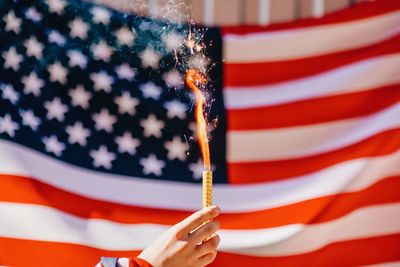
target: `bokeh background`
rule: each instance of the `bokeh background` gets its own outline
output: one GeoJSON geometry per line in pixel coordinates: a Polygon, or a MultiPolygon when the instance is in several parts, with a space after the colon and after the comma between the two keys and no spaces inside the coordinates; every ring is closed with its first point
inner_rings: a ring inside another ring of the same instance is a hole
{"type": "Polygon", "coordinates": [[[400,266],[400,0],[356,1],[330,0],[230,0],[157,1],[0,0],[0,266],[94,266],[102,257],[133,257],[167,229],[201,207],[201,176],[203,165],[197,142],[193,97],[184,82],[186,71],[193,68],[208,75],[208,84],[201,88],[207,99],[206,107],[214,182],[214,203],[221,207],[221,242],[214,266],[400,266]]]}

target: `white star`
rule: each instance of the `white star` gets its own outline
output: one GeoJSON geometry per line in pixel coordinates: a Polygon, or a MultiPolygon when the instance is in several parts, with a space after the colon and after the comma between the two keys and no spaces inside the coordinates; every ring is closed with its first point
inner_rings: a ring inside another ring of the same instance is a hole
{"type": "Polygon", "coordinates": [[[10,115],[11,114],[7,114],[3,117],[4,118],[0,117],[0,133],[7,133],[10,137],[14,137],[15,135],[15,131],[19,129],[18,124],[13,121],[10,115]]]}
{"type": "Polygon", "coordinates": [[[154,154],[150,154],[147,158],[144,158],[140,159],[140,163],[143,167],[143,173],[147,175],[151,174],[152,173],[156,175],[156,176],[160,176],[162,173],[162,168],[166,167],[165,166],[165,162],[161,160],[158,160],[156,156],[154,154]]]}
{"type": "Polygon", "coordinates": [[[111,47],[107,45],[107,43],[103,41],[100,41],[100,42],[92,47],[93,54],[94,58],[98,60],[102,60],[106,62],[109,62],[111,57],[113,53],[113,51],[111,47]]]}
{"type": "Polygon", "coordinates": [[[35,37],[31,37],[31,38],[27,40],[24,43],[25,48],[26,46],[26,54],[29,56],[33,56],[37,58],[38,59],[40,59],[42,56],[43,47],[44,47],[35,37]]]}
{"type": "Polygon", "coordinates": [[[63,46],[65,43],[66,42],[64,37],[58,31],[52,30],[48,36],[49,42],[58,44],[59,46],[63,46]]]}
{"type": "Polygon", "coordinates": [[[49,137],[44,137],[43,136],[42,141],[45,145],[45,150],[50,153],[52,153],[59,157],[63,154],[62,153],[65,149],[65,144],[62,143],[58,140],[56,136],[52,135],[49,137]]]}
{"type": "Polygon", "coordinates": [[[14,104],[18,101],[19,95],[14,89],[11,85],[7,84],[8,85],[2,85],[1,87],[2,91],[2,95],[3,99],[7,99],[13,104],[14,104]]]}
{"type": "Polygon", "coordinates": [[[66,131],[68,134],[69,135],[68,142],[71,144],[77,143],[81,145],[81,146],[85,146],[87,143],[87,138],[89,137],[90,133],[90,132],[88,129],[84,128],[81,122],[77,122],[72,126],[68,126],[66,127],[66,131]]]}
{"type": "Polygon", "coordinates": [[[142,62],[142,66],[145,68],[150,67],[154,69],[157,69],[159,65],[160,57],[160,55],[152,49],[151,48],[147,48],[142,52],[140,53],[139,57],[140,57],[142,62]]]}
{"type": "Polygon", "coordinates": [[[124,63],[125,64],[120,65],[114,69],[120,79],[125,79],[129,81],[132,81],[133,77],[134,79],[137,73],[137,70],[130,67],[128,64],[124,63]]]}
{"type": "Polygon", "coordinates": [[[90,151],[90,156],[94,159],[93,164],[96,167],[103,167],[106,169],[111,169],[112,165],[111,163],[116,157],[114,153],[108,151],[106,146],[102,145],[101,145],[98,150],[94,150],[90,151]]]}
{"type": "Polygon", "coordinates": [[[162,136],[162,132],[161,131],[165,125],[163,121],[157,119],[155,115],[152,114],[148,116],[147,119],[143,120],[140,121],[140,125],[144,128],[144,136],[147,137],[154,136],[158,138],[159,138],[162,136]]]}
{"type": "Polygon", "coordinates": [[[93,7],[91,10],[91,12],[93,16],[93,21],[97,23],[101,23],[105,25],[109,24],[110,20],[111,14],[107,9],[99,7],[93,7]]]}
{"type": "Polygon", "coordinates": [[[14,12],[12,11],[11,10],[8,14],[3,17],[3,21],[6,23],[5,28],[6,31],[14,31],[17,35],[20,31],[21,21],[22,20],[17,17],[16,17],[14,12]]]}
{"type": "Polygon", "coordinates": [[[28,75],[30,76],[26,76],[22,77],[22,82],[24,85],[24,93],[27,94],[31,93],[36,96],[39,96],[40,94],[40,90],[44,85],[44,81],[38,78],[37,74],[34,72],[32,72],[28,75]]]}
{"type": "Polygon", "coordinates": [[[164,103],[164,106],[167,110],[167,117],[171,119],[175,117],[182,119],[185,119],[186,117],[186,112],[188,109],[186,105],[176,100],[172,100],[174,101],[164,103]]]}
{"type": "Polygon", "coordinates": [[[77,107],[78,106],[82,107],[83,109],[87,109],[89,106],[89,101],[92,95],[90,92],[86,91],[82,85],[78,85],[75,89],[71,89],[69,93],[70,98],[71,96],[72,102],[71,100],[72,105],[77,107]]]}
{"type": "Polygon", "coordinates": [[[62,14],[66,5],[66,3],[62,0],[46,0],[46,4],[48,5],[50,11],[54,13],[56,13],[60,15],[62,14]]]}
{"type": "Polygon", "coordinates": [[[81,18],[77,18],[68,24],[68,26],[70,29],[70,36],[73,38],[77,37],[83,40],[87,38],[87,33],[89,29],[89,28],[88,24],[84,22],[81,18]]]}
{"type": "Polygon", "coordinates": [[[162,37],[164,42],[166,46],[166,50],[170,52],[171,51],[177,50],[181,47],[183,39],[183,35],[179,35],[175,32],[170,32],[162,37]]]}
{"type": "Polygon", "coordinates": [[[175,136],[172,141],[170,141],[166,142],[164,146],[168,150],[168,154],[167,156],[169,160],[172,160],[176,158],[182,161],[183,161],[186,159],[187,153],[187,148],[186,143],[185,143],[180,140],[182,139],[177,136],[175,136]]]}
{"type": "Polygon", "coordinates": [[[101,71],[97,73],[93,73],[90,75],[90,79],[94,82],[94,89],[97,91],[103,90],[106,92],[111,92],[111,87],[114,81],[113,77],[109,75],[104,71],[101,71]]]}
{"type": "Polygon", "coordinates": [[[189,169],[193,174],[193,178],[196,180],[198,180],[202,178],[202,174],[204,170],[204,165],[202,161],[202,160],[199,159],[196,163],[193,163],[189,164],[189,169]]]}
{"type": "Polygon", "coordinates": [[[42,16],[34,7],[30,7],[25,13],[26,17],[31,20],[35,22],[39,22],[42,18],[42,16]]]}
{"type": "Polygon", "coordinates": [[[121,136],[116,137],[115,141],[118,145],[118,150],[121,154],[122,153],[126,152],[131,155],[135,155],[136,154],[136,150],[140,143],[138,139],[133,138],[131,133],[126,132],[121,136]]]}
{"type": "Polygon", "coordinates": [[[7,52],[3,52],[2,56],[4,59],[5,60],[4,64],[4,68],[12,68],[14,71],[18,71],[21,63],[23,59],[23,57],[17,53],[15,47],[11,47],[7,52]]]}
{"type": "Polygon", "coordinates": [[[38,128],[41,122],[41,120],[37,117],[34,114],[31,110],[27,110],[29,111],[21,111],[20,114],[22,118],[22,124],[26,126],[29,126],[32,130],[37,131],[38,128]]]}
{"type": "Polygon", "coordinates": [[[109,133],[113,130],[113,125],[116,121],[116,120],[115,116],[110,115],[110,114],[106,109],[102,109],[100,113],[97,113],[92,116],[94,117],[92,117],[95,122],[95,128],[100,131],[101,130],[103,130],[109,133]]]}
{"type": "Polygon", "coordinates": [[[171,88],[180,88],[183,84],[183,80],[182,76],[178,71],[174,69],[163,75],[163,78],[166,83],[167,86],[171,88]]]}
{"type": "Polygon", "coordinates": [[[61,122],[65,119],[65,114],[68,110],[68,107],[61,102],[60,98],[56,97],[51,101],[46,101],[44,104],[44,105],[47,110],[47,116],[46,114],[47,119],[51,120],[52,119],[56,119],[61,122]]]}
{"type": "Polygon", "coordinates": [[[154,84],[156,83],[153,82],[148,82],[140,85],[140,88],[143,93],[143,96],[146,98],[152,98],[156,100],[158,100],[159,99],[162,92],[162,88],[154,84]]]}
{"type": "Polygon", "coordinates": [[[135,38],[134,34],[131,30],[126,27],[123,27],[116,31],[115,35],[119,44],[121,45],[125,45],[129,46],[133,45],[134,38],[135,38]]]}
{"type": "Polygon", "coordinates": [[[48,66],[48,71],[50,74],[50,81],[54,82],[58,82],[61,84],[66,84],[67,80],[67,78],[68,70],[61,65],[61,63],[57,62],[48,66]]]}
{"type": "Polygon", "coordinates": [[[72,67],[78,66],[82,69],[86,68],[88,60],[87,60],[86,56],[81,53],[80,51],[76,50],[71,50],[67,52],[67,54],[69,58],[69,66],[72,67]]]}
{"type": "Polygon", "coordinates": [[[126,91],[122,93],[122,95],[115,98],[115,103],[118,105],[119,111],[122,114],[127,113],[131,115],[134,115],[135,113],[135,107],[139,104],[139,100],[135,98],[131,97],[131,95],[127,92],[126,91]]]}

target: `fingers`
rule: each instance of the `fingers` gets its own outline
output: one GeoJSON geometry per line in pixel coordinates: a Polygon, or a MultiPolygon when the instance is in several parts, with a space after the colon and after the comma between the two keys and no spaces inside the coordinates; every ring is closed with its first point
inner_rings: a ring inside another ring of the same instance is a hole
{"type": "Polygon", "coordinates": [[[206,208],[196,212],[195,213],[188,217],[180,223],[179,224],[180,232],[185,235],[190,233],[192,231],[197,228],[204,223],[218,216],[220,212],[220,211],[219,207],[215,206],[211,206],[211,207],[206,208]]]}
{"type": "Polygon", "coordinates": [[[196,247],[196,257],[198,257],[200,258],[206,255],[211,253],[216,252],[217,247],[220,241],[220,237],[218,235],[214,235],[208,240],[204,242],[196,247]]]}
{"type": "Polygon", "coordinates": [[[217,253],[217,251],[215,251],[210,253],[209,253],[201,257],[197,260],[197,265],[195,266],[200,266],[202,267],[207,265],[211,263],[215,260],[217,253]]]}
{"type": "Polygon", "coordinates": [[[218,235],[214,235],[214,236],[205,242],[200,245],[198,245],[196,249],[196,253],[199,257],[197,261],[198,266],[205,266],[213,262],[217,254],[217,253],[216,249],[220,241],[220,239],[218,235]]]}
{"type": "Polygon", "coordinates": [[[210,221],[212,222],[208,222],[203,225],[190,235],[189,240],[192,244],[196,245],[201,242],[205,240],[214,234],[220,227],[220,225],[218,221],[210,221]]]}

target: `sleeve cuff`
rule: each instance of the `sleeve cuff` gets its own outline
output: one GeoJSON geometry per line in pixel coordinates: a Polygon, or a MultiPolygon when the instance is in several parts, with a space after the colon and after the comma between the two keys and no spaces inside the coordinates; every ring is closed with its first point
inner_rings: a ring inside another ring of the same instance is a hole
{"type": "Polygon", "coordinates": [[[151,267],[153,266],[146,261],[142,259],[138,258],[116,258],[102,257],[100,263],[95,266],[104,267],[151,267]]]}

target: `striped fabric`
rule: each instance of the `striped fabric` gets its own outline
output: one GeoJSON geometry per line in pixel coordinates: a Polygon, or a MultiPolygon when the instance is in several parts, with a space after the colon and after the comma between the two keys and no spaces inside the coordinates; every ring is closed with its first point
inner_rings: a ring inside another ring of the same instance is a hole
{"type": "MultiPolygon", "coordinates": [[[[224,66],[223,93],[227,117],[227,184],[216,184],[214,190],[215,203],[222,208],[219,253],[212,266],[400,266],[400,0],[378,0],[361,4],[321,18],[265,27],[227,27],[222,29],[224,66]]],[[[121,175],[78,168],[8,141],[0,140],[0,264],[15,266],[94,266],[102,257],[133,257],[170,226],[200,207],[201,186],[192,183],[145,179],[127,179],[121,175]]]]}
{"type": "Polygon", "coordinates": [[[214,266],[342,266],[369,265],[386,262],[390,266],[398,266],[400,259],[400,31],[400,1],[376,1],[363,4],[317,19],[266,27],[233,27],[223,29],[224,53],[224,96],[228,121],[227,151],[228,179],[235,187],[225,191],[236,191],[234,203],[229,199],[229,215],[222,216],[223,227],[233,229],[222,236],[221,252],[214,266]]]}

